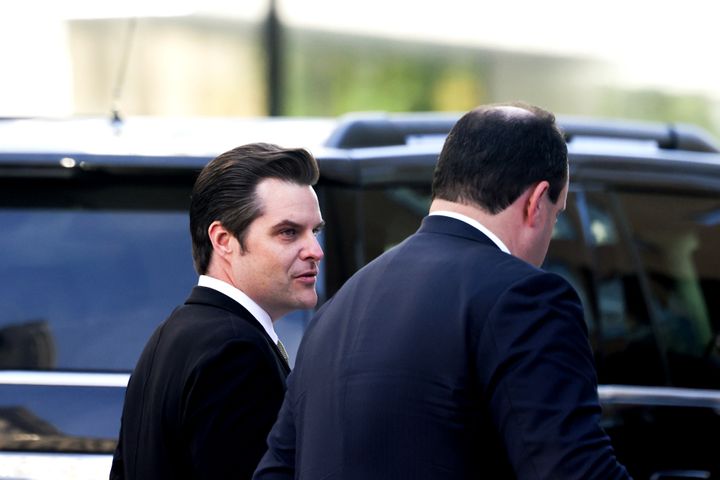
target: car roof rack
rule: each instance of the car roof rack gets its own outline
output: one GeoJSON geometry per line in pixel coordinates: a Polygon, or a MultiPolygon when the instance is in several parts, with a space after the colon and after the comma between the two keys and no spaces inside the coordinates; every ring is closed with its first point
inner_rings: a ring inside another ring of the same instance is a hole
{"type": "Polygon", "coordinates": [[[366,113],[368,114],[349,114],[341,118],[337,126],[324,145],[333,148],[346,149],[403,145],[408,144],[413,137],[446,136],[461,115],[456,113],[440,114],[423,113],[407,114],[366,113]]]}
{"type": "MultiPolygon", "coordinates": [[[[333,148],[348,149],[405,145],[416,139],[424,137],[438,137],[447,135],[461,114],[457,113],[438,114],[426,113],[405,114],[370,113],[347,115],[341,118],[336,128],[324,145],[333,148]]],[[[558,122],[568,142],[580,137],[588,137],[645,141],[652,141],[661,149],[716,153],[720,151],[715,139],[702,129],[691,125],[619,120],[603,120],[565,116],[558,116],[558,122]]]]}
{"type": "Polygon", "coordinates": [[[718,153],[720,150],[714,138],[705,131],[692,125],[655,122],[643,122],[620,120],[603,120],[574,117],[559,117],[558,121],[569,143],[577,137],[589,137],[615,139],[619,139],[654,142],[660,149],[718,153]]]}

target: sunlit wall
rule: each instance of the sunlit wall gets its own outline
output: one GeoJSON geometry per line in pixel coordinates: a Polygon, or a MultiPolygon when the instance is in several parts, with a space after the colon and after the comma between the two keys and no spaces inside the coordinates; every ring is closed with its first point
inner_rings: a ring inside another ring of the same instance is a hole
{"type": "MultiPolygon", "coordinates": [[[[559,29],[557,20],[544,27],[545,36],[527,39],[507,33],[498,22],[483,21],[459,20],[455,34],[451,28],[396,21],[411,2],[384,2],[395,7],[363,24],[359,5],[340,21],[333,21],[342,13],[320,0],[305,1],[305,11],[295,1],[276,1],[283,28],[279,43],[281,55],[281,113],[289,115],[336,115],[352,111],[382,110],[387,111],[466,110],[480,103],[518,99],[540,104],[558,113],[698,123],[720,137],[720,81],[716,92],[711,89],[712,62],[697,51],[682,55],[657,42],[659,25],[631,23],[629,15],[621,16],[612,29],[598,30],[590,14],[572,10],[573,17],[559,29]],[[581,37],[584,29],[591,33],[605,31],[603,39],[581,37]],[[695,84],[691,72],[694,65],[698,68],[695,84]],[[658,57],[664,47],[669,58],[658,57]],[[632,41],[633,28],[637,30],[636,42],[632,41]],[[607,52],[598,50],[605,42],[607,52]]],[[[263,23],[269,0],[254,0],[251,16],[236,2],[214,2],[216,9],[198,10],[191,1],[179,2],[187,8],[170,15],[125,16],[86,18],[81,15],[49,16],[44,20],[29,10],[21,16],[0,15],[0,61],[4,69],[0,84],[0,116],[110,115],[114,107],[123,115],[168,115],[255,116],[268,114],[267,48],[263,23]]],[[[543,27],[539,22],[518,24],[516,18],[504,21],[515,29],[543,27]]],[[[596,21],[610,21],[612,12],[606,8],[596,21]]],[[[380,6],[374,1],[366,6],[367,12],[380,6]]],[[[462,5],[458,0],[448,0],[449,5],[462,5]]]]}

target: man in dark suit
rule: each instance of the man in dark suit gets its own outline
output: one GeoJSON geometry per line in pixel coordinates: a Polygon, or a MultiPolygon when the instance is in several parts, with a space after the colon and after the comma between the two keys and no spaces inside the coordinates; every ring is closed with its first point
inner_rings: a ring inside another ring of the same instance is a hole
{"type": "Polygon", "coordinates": [[[416,233],[360,270],[320,309],[303,338],[279,418],[268,438],[269,448],[255,474],[255,479],[393,480],[402,479],[623,479],[629,476],[615,458],[608,438],[598,424],[600,414],[595,373],[580,301],[570,285],[560,277],[540,270],[557,216],[564,210],[568,188],[567,147],[552,114],[536,107],[518,104],[481,107],[465,115],[450,132],[436,166],[430,212],[416,233]]]}
{"type": "Polygon", "coordinates": [[[201,278],[187,300],[157,328],[142,353],[127,388],[118,447],[115,454],[110,479],[143,480],[220,479],[249,479],[266,447],[265,440],[281,405],[289,368],[287,356],[273,328],[273,321],[294,309],[313,308],[317,301],[315,280],[323,253],[316,236],[323,223],[316,195],[311,186],[319,179],[316,160],[303,149],[284,149],[268,144],[249,144],[219,155],[202,170],[192,191],[190,214],[194,264],[201,278]]]}

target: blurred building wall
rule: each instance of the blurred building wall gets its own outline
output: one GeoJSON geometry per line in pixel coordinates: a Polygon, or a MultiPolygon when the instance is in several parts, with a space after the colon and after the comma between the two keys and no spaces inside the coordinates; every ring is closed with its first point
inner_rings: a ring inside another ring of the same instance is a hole
{"type": "MultiPolygon", "coordinates": [[[[520,99],[546,107],[560,114],[614,117],[693,123],[704,127],[720,136],[720,103],[704,94],[623,84],[610,63],[584,56],[515,51],[346,34],[286,26],[280,39],[282,48],[282,114],[300,116],[333,116],[352,111],[463,111],[481,103],[520,99]]],[[[0,20],[0,25],[6,27],[0,39],[18,47],[0,49],[0,59],[8,72],[0,90],[1,115],[110,115],[117,98],[122,115],[256,116],[268,113],[267,58],[261,21],[195,14],[185,16],[43,22],[34,18],[29,27],[13,28],[14,22],[0,20]]]]}
{"type": "Polygon", "coordinates": [[[124,113],[139,115],[264,115],[265,96],[262,77],[263,72],[258,35],[258,26],[248,23],[218,19],[184,17],[141,19],[133,26],[131,19],[73,21],[68,24],[74,81],[75,112],[81,114],[94,114],[110,112],[116,91],[120,90],[120,108],[124,113]],[[129,49],[127,65],[123,67],[124,49],[129,49]]]}

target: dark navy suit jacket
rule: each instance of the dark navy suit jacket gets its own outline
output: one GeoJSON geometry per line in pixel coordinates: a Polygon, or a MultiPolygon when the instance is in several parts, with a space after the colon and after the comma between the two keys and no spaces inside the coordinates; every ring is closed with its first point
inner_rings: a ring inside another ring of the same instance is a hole
{"type": "Polygon", "coordinates": [[[266,448],[265,439],[275,420],[282,401],[289,367],[264,329],[245,308],[232,299],[210,288],[195,287],[187,301],[159,326],[148,342],[131,377],[126,394],[120,436],[110,476],[111,480],[249,479],[266,448]]]}
{"type": "Polygon", "coordinates": [[[621,479],[629,476],[615,458],[608,437],[598,425],[600,414],[596,376],[580,302],[572,287],[559,276],[542,271],[502,251],[478,230],[456,219],[430,215],[415,234],[362,269],[318,312],[303,339],[281,411],[268,439],[269,448],[253,478],[260,479],[356,480],[439,479],[621,479]]]}

